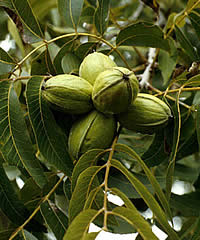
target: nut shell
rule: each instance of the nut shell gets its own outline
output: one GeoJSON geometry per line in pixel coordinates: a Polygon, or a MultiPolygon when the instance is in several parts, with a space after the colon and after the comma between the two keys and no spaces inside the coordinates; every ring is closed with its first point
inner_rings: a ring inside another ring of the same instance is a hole
{"type": "Polygon", "coordinates": [[[98,75],[102,72],[109,68],[116,66],[115,62],[110,58],[108,56],[98,52],[94,52],[86,56],[82,62],[79,69],[79,76],[85,79],[91,83],[93,85],[98,75]]]}
{"type": "Polygon", "coordinates": [[[109,115],[110,116],[106,116],[103,114],[95,110],[83,116],[74,123],[70,131],[68,143],[69,151],[72,156],[76,159],[77,159],[84,153],[91,149],[98,148],[104,148],[102,149],[108,148],[111,144],[115,135],[117,126],[117,123],[114,117],[109,115]]]}
{"type": "Polygon", "coordinates": [[[53,77],[48,80],[45,84],[44,88],[43,93],[44,98],[49,102],[54,109],[68,113],[73,114],[80,114],[85,113],[89,111],[93,108],[93,106],[91,98],[92,88],[91,84],[87,81],[81,78],[74,75],[66,74],[62,74],[53,77]]]}
{"type": "Polygon", "coordinates": [[[94,105],[96,109],[104,113],[115,114],[126,111],[129,105],[134,101],[137,96],[139,90],[139,86],[138,81],[134,73],[126,68],[120,67],[113,67],[99,74],[95,82],[92,94],[92,98],[94,105]]]}
{"type": "Polygon", "coordinates": [[[165,126],[168,122],[170,116],[172,116],[171,111],[167,104],[158,98],[152,95],[143,93],[139,93],[136,99],[130,106],[128,109],[128,111],[117,115],[117,117],[121,125],[126,128],[137,132],[145,133],[149,133],[151,134],[157,131],[165,126]]]}

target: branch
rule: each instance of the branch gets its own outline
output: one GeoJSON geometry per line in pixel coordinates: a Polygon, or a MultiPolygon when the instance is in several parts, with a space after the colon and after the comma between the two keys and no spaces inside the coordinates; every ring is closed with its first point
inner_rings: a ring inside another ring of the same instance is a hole
{"type": "Polygon", "coordinates": [[[154,64],[154,60],[156,56],[156,48],[151,48],[149,49],[148,58],[148,64],[143,74],[140,75],[141,79],[140,84],[141,88],[146,87],[146,89],[149,85],[149,82],[151,74],[152,68],[154,64]]]}

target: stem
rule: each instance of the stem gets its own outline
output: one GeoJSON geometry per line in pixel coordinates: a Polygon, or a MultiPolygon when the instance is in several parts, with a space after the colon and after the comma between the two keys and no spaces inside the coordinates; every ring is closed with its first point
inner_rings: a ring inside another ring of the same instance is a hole
{"type": "Polygon", "coordinates": [[[38,50],[46,45],[46,43],[44,43],[40,45],[34,49],[21,60],[16,66],[13,70],[14,73],[28,58],[34,53],[38,50]]]}
{"type": "Polygon", "coordinates": [[[157,56],[157,50],[155,48],[151,48],[149,49],[148,60],[148,64],[143,74],[141,75],[142,79],[140,82],[140,85],[143,89],[143,87],[147,87],[149,86],[149,82],[151,74],[152,69],[155,61],[155,59],[157,56]]]}
{"type": "Polygon", "coordinates": [[[121,53],[117,48],[117,47],[112,44],[106,40],[101,37],[98,36],[93,34],[87,33],[81,33],[75,32],[77,33],[70,33],[59,36],[52,39],[48,41],[46,40],[44,40],[44,43],[43,43],[34,49],[28,54],[17,64],[13,70],[14,73],[30,56],[34,53],[41,48],[50,44],[56,41],[66,37],[79,36],[86,36],[94,38],[104,43],[109,46],[112,50],[111,49],[110,54],[112,51],[116,51],[116,52],[121,58],[124,62],[126,66],[130,69],[130,67],[127,62],[123,55],[121,53]]]}
{"type": "Polygon", "coordinates": [[[176,144],[173,157],[168,167],[167,171],[167,175],[168,175],[168,171],[170,171],[170,178],[168,190],[170,190],[166,192],[168,201],[169,201],[171,196],[171,192],[173,181],[174,172],[176,160],[176,157],[178,149],[180,139],[181,129],[181,114],[180,110],[179,101],[180,95],[183,88],[181,87],[179,90],[177,97],[177,103],[176,101],[177,106],[178,116],[178,130],[176,144]]]}
{"type": "Polygon", "coordinates": [[[104,192],[105,190],[104,197],[104,203],[103,207],[104,213],[104,219],[103,230],[107,231],[108,230],[107,227],[107,220],[108,214],[107,203],[108,199],[107,201],[107,195],[110,189],[109,189],[108,185],[108,181],[109,173],[111,166],[111,162],[114,152],[116,143],[117,143],[120,131],[121,131],[121,126],[118,131],[118,133],[114,140],[112,144],[111,149],[108,160],[106,165],[106,169],[104,183],[104,192]]]}
{"type": "MultiPolygon", "coordinates": [[[[33,212],[29,218],[20,226],[17,229],[11,236],[9,239],[10,240],[14,239],[20,231],[24,230],[23,229],[36,214],[40,209],[40,204],[33,212]]],[[[41,203],[41,204],[48,200],[51,195],[56,189],[61,182],[62,182],[65,177],[65,174],[64,176],[59,179],[59,180],[55,185],[50,191],[43,199],[41,203]]]]}
{"type": "MultiPolygon", "coordinates": [[[[156,93],[156,96],[161,95],[165,95],[165,97],[175,102],[177,101],[177,100],[169,95],[165,94],[165,92],[163,92],[157,89],[152,86],[149,86],[150,89],[158,93],[157,95],[156,93]]],[[[188,105],[180,101],[178,101],[178,103],[186,108],[190,109],[191,111],[191,106],[188,105]]]]}

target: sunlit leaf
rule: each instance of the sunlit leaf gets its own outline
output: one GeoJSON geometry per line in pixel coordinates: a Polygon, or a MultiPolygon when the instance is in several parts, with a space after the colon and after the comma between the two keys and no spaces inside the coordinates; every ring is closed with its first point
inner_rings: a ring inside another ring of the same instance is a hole
{"type": "Polygon", "coordinates": [[[200,8],[200,5],[199,0],[188,0],[187,3],[186,11],[187,10],[191,10],[189,9],[193,8],[191,9],[200,8]]]}
{"type": "Polygon", "coordinates": [[[50,111],[49,107],[42,97],[42,92],[41,88],[43,83],[43,77],[33,77],[28,81],[26,94],[27,98],[27,102],[30,119],[32,124],[39,149],[41,153],[46,159],[50,165],[53,165],[68,175],[71,175],[72,171],[73,165],[72,161],[67,151],[67,142],[66,137],[56,123],[51,111],[50,111]]]}
{"type": "Polygon", "coordinates": [[[108,24],[109,18],[109,14],[110,0],[97,0],[97,7],[95,11],[94,20],[95,26],[97,30],[100,34],[101,35],[103,35],[106,30],[108,24]]]}
{"type": "Polygon", "coordinates": [[[9,19],[8,24],[8,29],[11,35],[15,41],[19,48],[21,52],[22,57],[26,56],[25,55],[25,49],[21,38],[18,30],[15,24],[12,19],[9,19]]]}
{"type": "Polygon", "coordinates": [[[126,27],[120,31],[117,37],[116,42],[118,46],[122,45],[135,46],[143,46],[147,47],[160,48],[165,50],[168,51],[170,50],[169,46],[168,39],[164,39],[164,35],[161,29],[157,26],[150,23],[144,22],[138,22],[126,27]]]}
{"type": "Polygon", "coordinates": [[[84,209],[84,210],[92,208],[93,209],[94,209],[98,210],[102,208],[103,203],[104,199],[104,195],[103,190],[100,186],[98,186],[92,190],[87,198],[85,202],[84,209]]]}
{"type": "Polygon", "coordinates": [[[135,158],[143,169],[145,173],[153,187],[155,192],[159,199],[168,216],[171,221],[172,217],[169,205],[165,196],[158,182],[155,177],[151,172],[150,170],[143,161],[132,149],[125,145],[119,144],[117,144],[116,148],[118,151],[122,151],[125,152],[133,158],[135,158]]]}
{"type": "Polygon", "coordinates": [[[158,239],[153,233],[150,226],[147,221],[144,220],[144,219],[137,210],[138,209],[119,207],[118,207],[114,209],[112,213],[122,218],[134,226],[143,238],[144,240],[148,240],[150,239],[154,240],[158,239]]]}
{"type": "Polygon", "coordinates": [[[92,209],[88,209],[80,213],[74,220],[69,227],[64,236],[63,240],[73,240],[84,239],[85,235],[86,236],[88,229],[88,228],[90,224],[94,219],[94,218],[97,214],[97,211],[92,209]]]}
{"type": "Polygon", "coordinates": [[[84,237],[83,236],[83,240],[95,240],[97,236],[99,233],[100,232],[89,232],[91,233],[86,233],[84,237]]]}
{"type": "Polygon", "coordinates": [[[153,196],[141,182],[133,175],[118,161],[113,159],[112,161],[111,159],[111,165],[123,173],[128,179],[138,192],[140,195],[144,200],[151,210],[152,210],[156,217],[158,222],[162,225],[163,228],[168,234],[172,239],[176,239],[178,240],[178,236],[177,235],[171,227],[168,222],[167,216],[165,214],[158,203],[153,196]]]}
{"type": "MultiPolygon", "coordinates": [[[[110,173],[109,176],[108,182],[110,187],[114,187],[117,188],[125,194],[127,195],[127,197],[135,199],[140,197],[139,193],[136,190],[126,177],[121,173],[117,171],[113,171],[113,173],[110,173]]],[[[151,183],[150,183],[148,178],[145,174],[141,173],[132,173],[152,194],[155,194],[155,192],[154,188],[151,183]]],[[[166,185],[166,180],[165,176],[156,176],[156,179],[162,189],[164,189],[166,185]]]]}
{"type": "Polygon", "coordinates": [[[94,165],[98,159],[98,157],[102,154],[104,150],[102,149],[92,149],[81,156],[74,168],[72,176],[72,192],[74,189],[78,178],[81,173],[82,172],[89,167],[94,165]]]}
{"type": "Polygon", "coordinates": [[[69,206],[69,222],[71,223],[74,218],[83,210],[85,202],[91,190],[99,185],[98,179],[96,178],[96,174],[98,173],[101,168],[102,167],[97,166],[93,166],[88,168],[80,174],[75,188],[72,195],[69,206]]]}

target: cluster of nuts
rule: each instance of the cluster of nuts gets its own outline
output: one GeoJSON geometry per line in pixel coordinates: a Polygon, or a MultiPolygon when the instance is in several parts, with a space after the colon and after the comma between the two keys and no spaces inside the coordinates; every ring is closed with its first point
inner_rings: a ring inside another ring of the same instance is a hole
{"type": "Polygon", "coordinates": [[[161,127],[165,126],[171,114],[170,108],[163,101],[156,97],[149,94],[139,93],[139,85],[136,77],[133,72],[123,67],[119,67],[107,56],[101,53],[96,52],[86,56],[80,66],[79,73],[79,77],[74,75],[66,74],[57,75],[49,79],[45,84],[43,92],[43,96],[51,105],[55,109],[71,114],[80,114],[78,120],[75,121],[70,131],[68,146],[70,154],[77,160],[83,153],[94,148],[108,148],[111,144],[116,133],[118,121],[124,127],[131,130],[146,133],[151,133],[161,127]]]}

